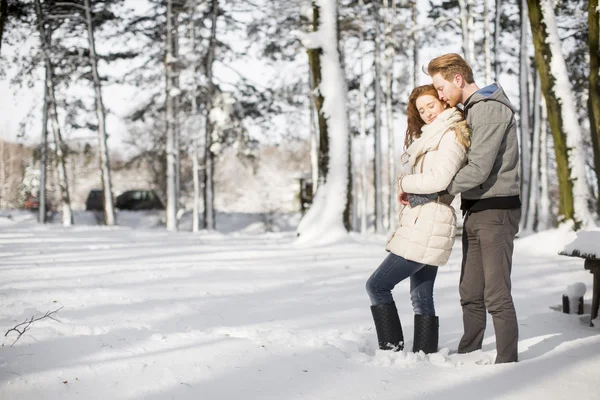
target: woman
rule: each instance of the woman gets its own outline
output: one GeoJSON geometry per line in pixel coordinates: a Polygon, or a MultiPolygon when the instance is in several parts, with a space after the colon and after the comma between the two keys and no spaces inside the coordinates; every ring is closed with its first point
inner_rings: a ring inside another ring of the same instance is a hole
{"type": "Polygon", "coordinates": [[[414,330],[413,351],[438,352],[438,317],[434,314],[433,289],[438,267],[447,263],[454,243],[456,231],[456,217],[454,209],[450,205],[453,195],[435,196],[430,201],[406,201],[406,192],[417,195],[435,193],[445,190],[453,177],[465,164],[467,157],[466,153],[470,144],[469,133],[461,111],[455,108],[449,108],[439,100],[433,84],[416,87],[409,96],[407,111],[408,125],[405,142],[406,151],[403,155],[404,169],[411,173],[399,176],[397,183],[400,202],[402,206],[399,216],[399,225],[388,241],[386,248],[390,253],[368,280],[366,286],[372,304],[371,309],[374,320],[380,349],[402,350],[404,346],[402,329],[391,291],[398,283],[410,277],[410,291],[414,312],[414,330]]]}

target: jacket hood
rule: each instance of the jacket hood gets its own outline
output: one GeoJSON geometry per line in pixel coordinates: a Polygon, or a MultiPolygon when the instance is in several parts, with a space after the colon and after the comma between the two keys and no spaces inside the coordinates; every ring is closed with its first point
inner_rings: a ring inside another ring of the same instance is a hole
{"type": "Polygon", "coordinates": [[[507,106],[513,113],[517,111],[516,110],[511,103],[503,89],[495,83],[480,89],[472,95],[467,100],[464,106],[466,112],[470,107],[479,102],[486,101],[496,101],[501,103],[507,106]]]}

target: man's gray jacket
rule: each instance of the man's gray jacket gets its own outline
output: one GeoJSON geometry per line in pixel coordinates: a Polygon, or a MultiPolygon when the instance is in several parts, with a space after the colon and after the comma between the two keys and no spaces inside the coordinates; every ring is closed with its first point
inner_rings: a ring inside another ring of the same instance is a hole
{"type": "Polygon", "coordinates": [[[520,207],[519,146],[517,135],[517,127],[514,115],[514,108],[501,87],[494,84],[483,88],[474,93],[464,104],[464,108],[467,124],[471,130],[471,146],[468,152],[468,164],[455,175],[447,190],[452,196],[462,192],[462,210],[479,211],[485,209],[507,209],[520,207]]]}

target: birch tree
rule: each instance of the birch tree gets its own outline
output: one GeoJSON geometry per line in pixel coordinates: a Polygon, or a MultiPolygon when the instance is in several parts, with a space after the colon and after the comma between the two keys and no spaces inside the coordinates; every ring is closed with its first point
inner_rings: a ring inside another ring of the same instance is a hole
{"type": "Polygon", "coordinates": [[[337,0],[313,0],[313,10],[317,14],[318,28],[315,32],[307,34],[295,32],[306,48],[320,49],[320,71],[322,78],[319,91],[323,97],[321,112],[327,125],[330,145],[328,157],[328,167],[324,182],[317,193],[312,205],[301,221],[297,230],[299,243],[331,242],[346,236],[347,231],[344,225],[344,214],[349,207],[347,194],[348,186],[348,155],[349,149],[347,113],[346,106],[346,87],[338,49],[337,8],[337,0]]]}
{"type": "Polygon", "coordinates": [[[540,196],[538,212],[538,231],[539,231],[551,228],[550,215],[550,198],[549,194],[548,161],[548,129],[547,110],[544,98],[540,95],[540,108],[541,112],[540,131],[540,191],[539,196],[540,196]]]}
{"type": "Polygon", "coordinates": [[[364,234],[367,232],[368,214],[368,153],[367,148],[366,125],[365,85],[364,78],[365,69],[364,67],[365,61],[364,41],[365,31],[365,24],[364,17],[366,13],[363,0],[360,0],[360,8],[359,12],[360,18],[359,46],[360,58],[359,95],[359,115],[360,113],[359,127],[361,148],[360,167],[360,206],[361,224],[360,232],[364,234]]]}
{"type": "Polygon", "coordinates": [[[167,0],[166,23],[166,51],[165,64],[166,78],[165,82],[166,108],[166,142],[167,164],[167,187],[166,228],[170,231],[177,231],[177,208],[176,167],[176,153],[175,122],[174,97],[178,95],[173,85],[174,65],[177,61],[174,56],[173,49],[173,19],[174,17],[172,0],[167,0]]]}
{"type": "Polygon", "coordinates": [[[596,206],[596,211],[600,216],[600,9],[598,5],[598,0],[590,0],[588,4],[588,39],[590,64],[589,83],[588,112],[594,157],[594,163],[597,181],[597,186],[599,194],[596,206]]]}
{"type": "Polygon", "coordinates": [[[521,0],[520,11],[521,22],[520,27],[520,55],[519,78],[520,108],[519,112],[520,116],[520,142],[521,150],[520,154],[521,158],[521,181],[522,207],[523,217],[521,220],[521,226],[523,226],[528,217],[529,209],[529,204],[530,184],[529,180],[530,172],[530,148],[529,144],[531,135],[530,130],[529,89],[529,74],[528,67],[529,63],[528,46],[528,21],[526,0],[521,0]]]}
{"type": "Polygon", "coordinates": [[[527,0],[534,45],[536,65],[540,75],[542,89],[548,109],[548,120],[553,137],[559,185],[559,214],[561,221],[573,221],[575,230],[592,224],[593,220],[588,208],[588,202],[591,196],[586,180],[582,133],[577,118],[573,96],[569,85],[567,69],[560,45],[552,1],[548,0],[535,1],[527,0]]]}
{"type": "Polygon", "coordinates": [[[102,89],[100,77],[98,70],[98,60],[94,35],[94,30],[90,0],[84,0],[84,9],[86,18],[88,39],[93,82],[95,94],[96,106],[96,113],[98,120],[98,137],[100,153],[100,168],[103,187],[104,203],[104,212],[105,224],[109,226],[115,225],[115,216],[113,204],[113,198],[109,155],[107,142],[106,121],[106,115],[102,95],[102,89]]]}
{"type": "Polygon", "coordinates": [[[73,222],[73,216],[70,202],[69,187],[65,162],[64,145],[62,138],[58,117],[57,104],[54,87],[54,67],[50,52],[50,44],[52,31],[47,31],[41,4],[40,0],[35,0],[35,7],[37,27],[40,38],[45,67],[45,82],[48,92],[48,98],[49,102],[48,106],[49,118],[52,128],[55,146],[56,160],[56,166],[60,189],[62,217],[62,224],[65,226],[71,226],[73,222]]]}
{"type": "Polygon", "coordinates": [[[462,34],[462,46],[465,59],[469,65],[473,66],[475,65],[474,42],[473,29],[474,31],[473,4],[473,0],[458,0],[460,12],[460,23],[462,34]]]}
{"type": "Polygon", "coordinates": [[[533,119],[533,131],[531,151],[531,164],[529,170],[529,198],[524,198],[525,201],[528,201],[527,212],[524,216],[524,228],[529,231],[534,231],[536,215],[539,213],[538,207],[539,203],[539,194],[540,188],[539,184],[540,166],[539,168],[540,161],[541,141],[540,136],[542,119],[541,121],[540,99],[541,97],[541,84],[539,76],[536,72],[534,88],[533,119]]]}
{"type": "Polygon", "coordinates": [[[379,233],[383,231],[383,218],[384,214],[383,209],[382,178],[382,157],[381,130],[381,32],[379,12],[380,8],[380,0],[376,0],[372,9],[374,17],[375,31],[374,48],[374,78],[373,83],[375,96],[374,109],[373,108],[375,122],[374,129],[374,181],[375,227],[375,232],[379,233]]]}
{"type": "Polygon", "coordinates": [[[205,109],[207,113],[206,118],[205,129],[203,177],[204,189],[204,229],[213,231],[216,227],[214,204],[214,165],[215,157],[212,149],[213,139],[213,124],[211,118],[211,114],[215,93],[215,86],[213,80],[213,65],[215,60],[217,35],[217,21],[219,9],[219,0],[211,0],[211,30],[208,53],[205,62],[205,70],[207,86],[207,93],[205,109]]]}
{"type": "Polygon", "coordinates": [[[38,221],[40,223],[46,223],[47,219],[46,217],[47,213],[47,171],[48,129],[48,110],[49,94],[48,85],[44,85],[44,93],[42,113],[42,130],[40,150],[40,183],[39,198],[38,221]]]}
{"type": "Polygon", "coordinates": [[[412,45],[413,77],[413,88],[419,87],[419,81],[418,77],[421,72],[421,67],[419,63],[419,51],[420,47],[419,38],[419,30],[415,28],[418,26],[418,10],[417,1],[411,1],[411,21],[413,26],[412,37],[412,45]]]}
{"type": "MultiPolygon", "coordinates": [[[[191,127],[192,135],[191,146],[193,193],[192,222],[192,232],[200,232],[200,198],[202,189],[200,181],[200,131],[201,127],[200,114],[198,104],[199,89],[200,83],[198,67],[197,63],[191,62],[193,88],[191,91],[191,127]]],[[[191,51],[192,55],[197,55],[199,50],[195,23],[195,10],[197,6],[197,1],[191,1],[189,4],[189,15],[188,28],[191,51]]]]}
{"type": "Polygon", "coordinates": [[[489,21],[489,13],[488,0],[483,0],[484,10],[483,14],[484,30],[484,70],[485,84],[488,85],[492,83],[492,79],[491,76],[492,72],[491,59],[490,26],[489,21]]]}
{"type": "Polygon", "coordinates": [[[494,42],[494,78],[496,82],[499,82],[500,72],[500,56],[499,58],[500,50],[500,33],[501,27],[502,5],[502,0],[495,0],[495,7],[494,42]]]}
{"type": "Polygon", "coordinates": [[[396,173],[395,160],[396,156],[395,151],[394,121],[393,104],[394,60],[395,56],[394,40],[392,35],[396,12],[396,4],[394,0],[389,5],[389,0],[383,0],[384,14],[384,36],[385,50],[384,54],[385,58],[386,93],[386,115],[387,119],[386,123],[388,136],[388,185],[389,189],[388,210],[388,228],[393,230],[395,223],[396,217],[395,215],[396,193],[395,187],[396,173]]]}
{"type": "MultiPolygon", "coordinates": [[[[329,140],[328,127],[325,116],[322,110],[324,98],[320,88],[322,81],[321,63],[322,49],[319,47],[312,47],[308,46],[307,51],[310,67],[310,75],[312,78],[312,93],[317,115],[318,135],[319,140],[318,145],[318,180],[317,185],[320,186],[324,181],[328,173],[329,155],[329,140]]],[[[320,8],[314,0],[312,4],[313,15],[312,22],[313,28],[313,32],[319,31],[320,17],[320,8]]]]}

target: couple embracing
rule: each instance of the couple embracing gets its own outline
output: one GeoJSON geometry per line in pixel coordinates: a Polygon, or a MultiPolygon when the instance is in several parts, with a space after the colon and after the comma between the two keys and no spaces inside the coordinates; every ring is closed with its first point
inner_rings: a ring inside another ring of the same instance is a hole
{"type": "Polygon", "coordinates": [[[497,347],[496,363],[514,362],[518,360],[518,325],[511,293],[511,277],[513,242],[518,229],[521,212],[519,170],[519,150],[514,109],[501,87],[495,84],[479,88],[473,78],[472,69],[459,54],[447,54],[431,60],[427,68],[433,84],[414,88],[408,100],[405,151],[402,157],[404,171],[397,180],[398,199],[401,207],[397,228],[387,243],[386,250],[390,253],[367,281],[366,288],[372,304],[371,308],[380,349],[403,350],[404,337],[399,316],[391,291],[401,281],[410,278],[410,292],[414,313],[413,352],[433,353],[438,351],[439,324],[434,305],[433,290],[438,268],[447,263],[455,240],[456,228],[456,215],[451,203],[455,195],[461,193],[461,208],[463,212],[462,259],[459,289],[464,331],[458,347],[458,353],[466,353],[481,349],[486,325],[486,311],[492,315],[497,347]]]}

